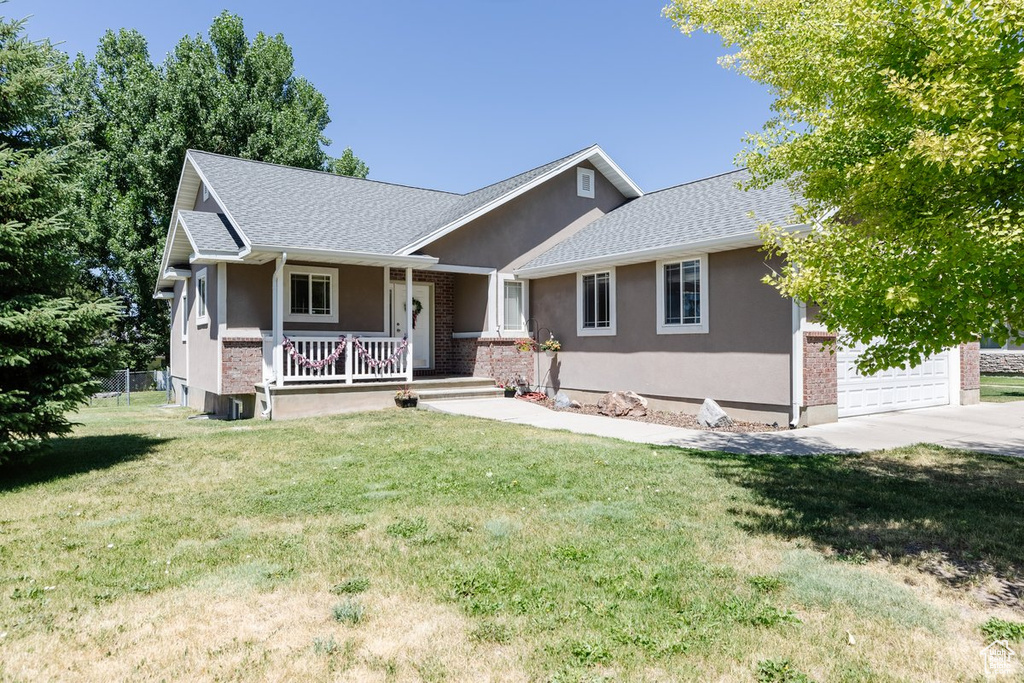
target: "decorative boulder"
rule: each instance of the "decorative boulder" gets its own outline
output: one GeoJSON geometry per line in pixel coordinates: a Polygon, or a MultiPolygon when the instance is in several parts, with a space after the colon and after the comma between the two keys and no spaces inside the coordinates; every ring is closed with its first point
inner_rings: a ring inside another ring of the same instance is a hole
{"type": "Polygon", "coordinates": [[[571,400],[568,395],[562,392],[558,392],[554,399],[554,404],[555,408],[562,409],[569,408],[571,404],[571,400]]]}
{"type": "Polygon", "coordinates": [[[605,394],[598,402],[598,412],[604,415],[616,417],[630,416],[635,417],[642,417],[647,415],[647,400],[634,392],[630,391],[621,392],[617,391],[605,394]]]}
{"type": "Polygon", "coordinates": [[[709,398],[706,398],[697,416],[698,423],[703,426],[709,428],[719,428],[733,425],[733,421],[715,401],[709,398]]]}

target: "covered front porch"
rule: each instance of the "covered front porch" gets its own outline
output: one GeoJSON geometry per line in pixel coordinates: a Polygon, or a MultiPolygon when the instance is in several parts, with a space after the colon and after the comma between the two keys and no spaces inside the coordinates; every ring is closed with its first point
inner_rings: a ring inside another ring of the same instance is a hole
{"type": "Polygon", "coordinates": [[[405,276],[399,287],[391,283],[392,268],[383,264],[378,268],[355,263],[356,277],[378,270],[383,273],[383,298],[361,301],[367,283],[347,283],[343,307],[340,266],[313,265],[305,263],[289,266],[286,253],[276,259],[272,280],[272,328],[262,332],[264,368],[264,384],[279,387],[296,383],[340,383],[404,381],[413,382],[416,364],[417,343],[429,345],[422,334],[416,334],[417,320],[423,304],[414,298],[413,267],[407,266],[400,271],[405,276]],[[380,332],[355,332],[343,330],[346,323],[361,323],[376,318],[380,321],[380,332]],[[294,330],[298,326],[313,328],[306,330],[294,330]],[[373,309],[378,307],[379,311],[375,317],[373,309]]]}
{"type": "Polygon", "coordinates": [[[450,399],[471,398],[499,398],[504,394],[490,378],[458,377],[421,377],[412,381],[374,381],[348,384],[334,383],[290,384],[282,386],[263,384],[256,386],[256,407],[259,412],[275,420],[279,420],[313,417],[393,407],[396,392],[407,389],[417,393],[422,404],[450,399]]]}
{"type": "Polygon", "coordinates": [[[235,304],[228,307],[222,355],[223,393],[236,395],[255,386],[255,405],[241,412],[279,419],[379,408],[393,405],[394,392],[407,387],[428,401],[436,398],[499,395],[494,382],[516,377],[532,383],[534,356],[515,351],[515,336],[494,333],[494,297],[488,294],[498,280],[492,272],[461,272],[472,269],[419,268],[290,259],[284,254],[271,264],[231,264],[226,267],[224,288],[235,304]]]}

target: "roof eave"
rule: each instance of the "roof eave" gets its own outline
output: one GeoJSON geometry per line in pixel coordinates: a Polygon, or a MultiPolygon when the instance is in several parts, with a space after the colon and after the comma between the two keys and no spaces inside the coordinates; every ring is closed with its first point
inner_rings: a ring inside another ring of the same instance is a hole
{"type": "Polygon", "coordinates": [[[435,257],[420,255],[387,254],[349,250],[314,249],[293,247],[278,245],[259,245],[253,244],[250,254],[254,256],[262,254],[269,255],[287,255],[288,260],[328,260],[339,263],[363,264],[380,266],[407,267],[426,269],[438,263],[439,259],[435,257]]]}
{"type": "MultiPolygon", "coordinates": [[[[534,267],[523,267],[515,271],[516,276],[523,279],[535,279],[568,274],[601,267],[628,265],[701,253],[711,253],[758,246],[763,244],[758,230],[738,234],[653,248],[645,249],[534,267]]],[[[792,232],[802,232],[807,228],[801,224],[785,228],[792,232]]]]}

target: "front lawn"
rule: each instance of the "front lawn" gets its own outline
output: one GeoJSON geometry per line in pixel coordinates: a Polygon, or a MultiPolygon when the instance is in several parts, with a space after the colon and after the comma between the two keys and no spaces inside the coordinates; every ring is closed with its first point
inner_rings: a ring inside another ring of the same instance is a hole
{"type": "Polygon", "coordinates": [[[1023,618],[1019,513],[1024,503],[1024,465],[1021,461],[922,447],[856,457],[778,458],[687,452],[409,410],[396,410],[283,423],[186,420],[183,410],[134,405],[86,409],[76,434],[30,467],[0,472],[0,680],[693,680],[792,680],[799,672],[816,681],[981,679],[982,626],[994,616],[1015,624],[1023,618]]]}
{"type": "Polygon", "coordinates": [[[980,394],[982,402],[1007,402],[1024,400],[1024,376],[1018,375],[981,375],[980,394]]]}

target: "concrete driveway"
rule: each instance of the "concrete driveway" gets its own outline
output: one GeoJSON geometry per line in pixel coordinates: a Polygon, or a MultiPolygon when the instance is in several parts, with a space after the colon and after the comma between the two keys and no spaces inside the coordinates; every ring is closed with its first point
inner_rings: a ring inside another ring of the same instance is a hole
{"type": "Polygon", "coordinates": [[[802,454],[862,452],[925,443],[989,453],[1024,456],[1024,402],[986,403],[974,406],[930,408],[843,419],[836,423],[780,432],[743,434],[702,431],[656,425],[627,420],[555,411],[520,400],[492,399],[446,400],[425,404],[425,408],[437,411],[620,439],[634,442],[741,453],[802,454]]]}

